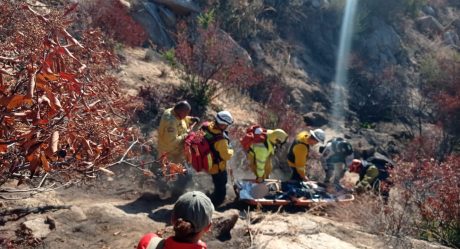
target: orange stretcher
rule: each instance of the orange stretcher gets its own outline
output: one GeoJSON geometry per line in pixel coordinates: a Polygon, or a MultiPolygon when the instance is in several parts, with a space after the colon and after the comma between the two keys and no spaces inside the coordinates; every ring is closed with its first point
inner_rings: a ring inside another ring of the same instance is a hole
{"type": "Polygon", "coordinates": [[[257,183],[254,179],[243,179],[234,181],[234,188],[239,200],[251,205],[272,206],[285,206],[287,205],[305,207],[311,206],[317,204],[326,203],[349,202],[354,200],[353,194],[344,193],[336,194],[328,193],[324,185],[314,181],[298,182],[287,181],[283,182],[279,180],[268,179],[261,183],[257,183]]]}

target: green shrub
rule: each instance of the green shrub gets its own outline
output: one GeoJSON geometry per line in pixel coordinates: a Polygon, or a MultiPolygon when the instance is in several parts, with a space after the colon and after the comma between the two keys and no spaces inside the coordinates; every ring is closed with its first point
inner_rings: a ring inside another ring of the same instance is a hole
{"type": "Polygon", "coordinates": [[[177,45],[175,50],[167,53],[171,61],[177,61],[176,69],[183,83],[178,89],[178,93],[182,99],[186,99],[191,102],[193,114],[200,116],[204,114],[208,106],[212,100],[220,95],[227,93],[229,89],[243,89],[253,84],[257,81],[255,72],[252,67],[251,63],[239,49],[231,38],[217,26],[212,17],[214,14],[208,14],[204,13],[197,21],[203,23],[198,28],[194,28],[182,22],[178,25],[177,40],[177,45]],[[188,39],[193,36],[194,40],[188,39]]]}
{"type": "Polygon", "coordinates": [[[200,116],[205,113],[207,108],[211,102],[213,94],[215,91],[214,87],[199,80],[198,75],[188,74],[183,76],[184,83],[183,83],[178,87],[176,92],[181,99],[185,99],[191,104],[192,108],[192,114],[200,116]]]}
{"type": "Polygon", "coordinates": [[[162,56],[168,63],[169,64],[174,67],[177,66],[177,63],[175,55],[175,51],[172,47],[171,49],[165,51],[161,53],[162,56]]]}
{"type": "Polygon", "coordinates": [[[205,29],[207,29],[211,24],[215,22],[215,10],[213,9],[210,10],[202,13],[197,17],[197,21],[200,26],[205,29]]]}

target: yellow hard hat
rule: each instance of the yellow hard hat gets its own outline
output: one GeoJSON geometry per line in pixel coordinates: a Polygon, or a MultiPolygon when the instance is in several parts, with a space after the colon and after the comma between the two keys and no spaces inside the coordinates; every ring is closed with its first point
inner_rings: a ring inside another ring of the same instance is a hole
{"type": "Polygon", "coordinates": [[[267,136],[269,141],[273,144],[281,143],[285,143],[287,141],[288,135],[284,130],[280,129],[276,129],[274,130],[267,130],[267,136]]]}

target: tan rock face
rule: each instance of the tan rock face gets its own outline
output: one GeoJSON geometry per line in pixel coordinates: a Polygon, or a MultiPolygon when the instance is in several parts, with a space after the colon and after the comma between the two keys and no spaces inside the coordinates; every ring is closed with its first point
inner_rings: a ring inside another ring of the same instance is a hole
{"type": "Polygon", "coordinates": [[[314,249],[325,248],[342,248],[346,249],[356,248],[355,246],[331,235],[321,232],[321,228],[319,223],[312,221],[306,216],[303,217],[299,215],[288,215],[284,216],[280,215],[276,215],[266,219],[250,228],[254,231],[255,245],[259,248],[273,249],[278,248],[310,248],[314,249]]]}

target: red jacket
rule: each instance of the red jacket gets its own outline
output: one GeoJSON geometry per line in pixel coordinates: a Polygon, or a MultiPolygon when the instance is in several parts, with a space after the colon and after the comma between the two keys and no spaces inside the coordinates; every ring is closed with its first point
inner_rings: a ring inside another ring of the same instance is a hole
{"type": "MultiPolygon", "coordinates": [[[[206,244],[202,241],[201,240],[194,244],[190,243],[182,243],[174,241],[173,236],[170,236],[170,237],[164,240],[164,245],[162,249],[205,249],[207,248],[206,244]]],[[[159,239],[159,236],[153,233],[149,233],[149,234],[144,235],[141,239],[138,244],[137,249],[156,249],[156,247],[149,247],[149,242],[157,243],[151,240],[158,237],[159,239]]]]}

